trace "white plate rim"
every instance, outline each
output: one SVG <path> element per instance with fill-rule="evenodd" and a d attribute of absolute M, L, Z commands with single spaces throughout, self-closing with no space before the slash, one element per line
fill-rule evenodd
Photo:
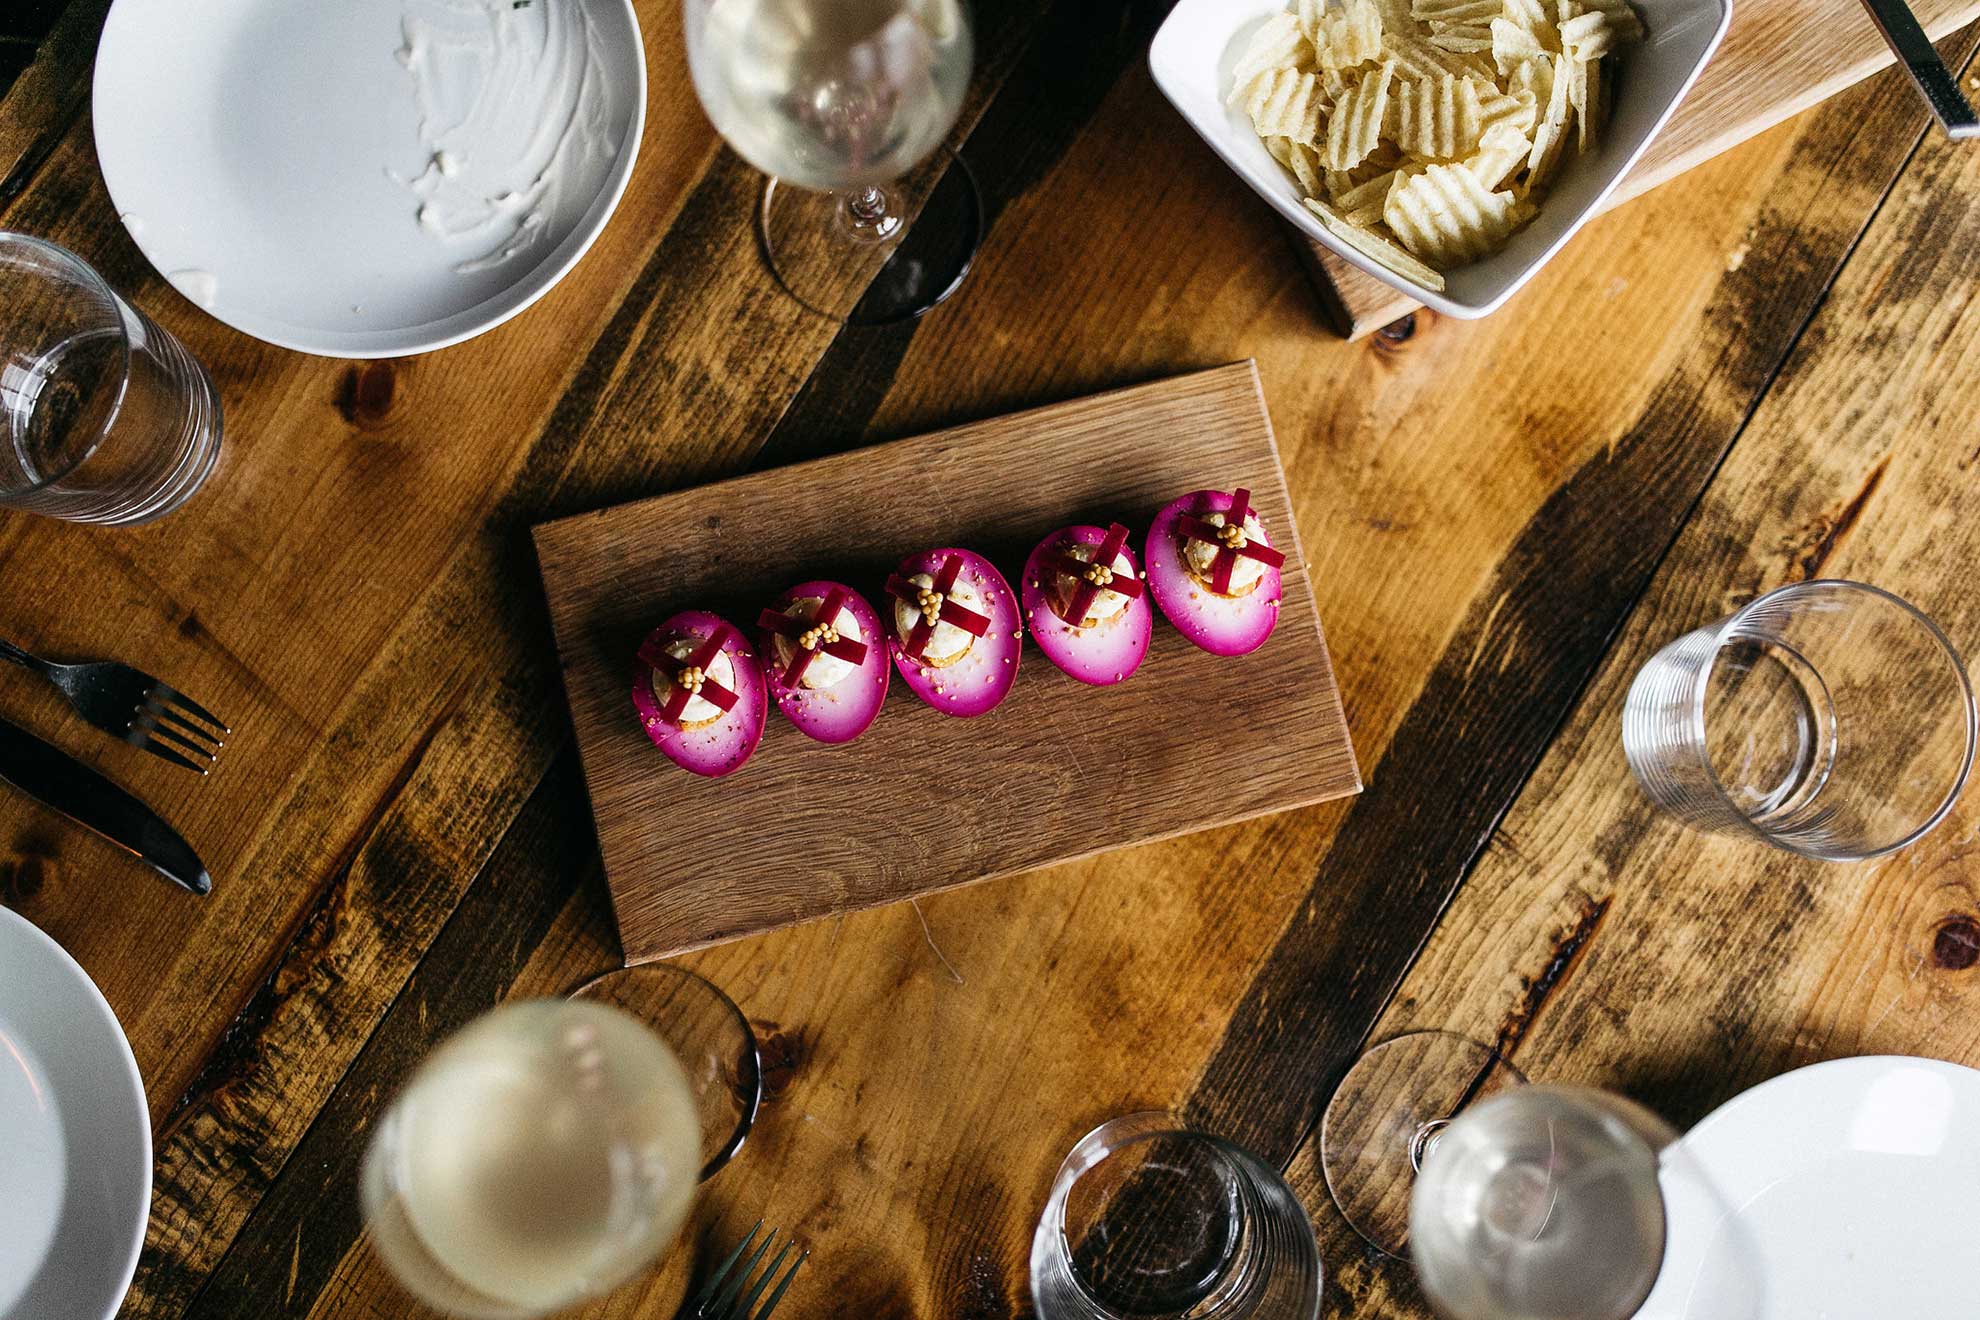
<path fill-rule="evenodd" d="M 141 1158 L 141 1196 L 136 1197 L 137 1209 L 124 1253 L 118 1263 L 115 1300 L 101 1320 L 115 1320 L 133 1280 L 148 1228 L 153 1187 L 154 1150 L 149 1111 L 141 1074 L 126 1035 L 110 1004 L 85 970 L 59 943 L 28 919 L 4 906 L 0 906 L 0 947 L 12 936 L 43 949 L 68 973 L 78 993 L 78 1004 L 87 1005 L 117 1044 L 116 1055 L 123 1078 L 130 1084 L 128 1093 L 117 1098 L 133 1102 L 136 1112 Z"/>
<path fill-rule="evenodd" d="M 406 357 L 450 347 L 491 331 L 528 309 L 558 285 L 585 256 L 609 223 L 630 183 L 644 135 L 648 82 L 643 36 L 632 0 L 616 0 L 634 39 L 629 117 L 622 149 L 593 200 L 585 219 L 565 237 L 562 256 L 533 265 L 503 290 L 474 307 L 420 326 L 360 334 L 365 343 L 331 342 L 259 322 L 253 318 L 228 316 L 223 303 L 198 310 L 256 340 L 310 355 L 346 360 Z M 119 35 L 118 11 L 126 9 L 128 0 L 113 0 L 102 30 L 92 76 L 91 101 L 92 140 L 101 177 L 125 232 L 166 284 L 171 285 L 162 264 L 124 217 L 131 211 L 104 156 L 101 106 L 134 103 L 134 98 L 106 99 L 105 92 L 120 65 L 102 56 Z M 462 321 L 463 325 L 435 333 L 426 327 Z M 615 0 L 591 0 L 602 5 Z"/>

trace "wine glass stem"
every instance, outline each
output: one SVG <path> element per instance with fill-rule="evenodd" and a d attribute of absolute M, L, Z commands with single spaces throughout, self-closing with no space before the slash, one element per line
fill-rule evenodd
<path fill-rule="evenodd" d="M 1431 1120 L 1422 1124 L 1412 1136 L 1409 1147 L 1409 1158 L 1413 1172 L 1421 1173 L 1423 1163 L 1427 1158 L 1451 1120 L 1446 1118 Z"/>
<path fill-rule="evenodd" d="M 888 190 L 880 185 L 870 184 L 862 188 L 839 194 L 839 221 L 846 234 L 856 242 L 875 243 L 890 241 L 898 236 L 904 223 L 896 208 L 895 200 Z"/>

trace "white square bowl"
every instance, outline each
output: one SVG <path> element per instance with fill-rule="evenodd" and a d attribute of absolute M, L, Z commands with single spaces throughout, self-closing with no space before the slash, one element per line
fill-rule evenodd
<path fill-rule="evenodd" d="M 1258 24 L 1286 7 L 1284 0 L 1179 0 L 1153 41 L 1149 64 L 1158 87 L 1201 137 L 1253 189 L 1300 230 L 1346 262 L 1448 316 L 1473 320 L 1497 310 L 1596 212 L 1667 121 L 1721 43 L 1731 19 L 1731 0 L 1634 0 L 1648 31 L 1646 42 L 1620 47 L 1611 114 L 1598 151 L 1582 157 L 1570 140 L 1563 165 L 1536 217 L 1497 254 L 1444 273 L 1448 288 L 1439 294 L 1383 267 L 1343 243 L 1308 210 L 1291 175 L 1270 156 L 1242 109 L 1226 106 L 1235 59 Z"/>

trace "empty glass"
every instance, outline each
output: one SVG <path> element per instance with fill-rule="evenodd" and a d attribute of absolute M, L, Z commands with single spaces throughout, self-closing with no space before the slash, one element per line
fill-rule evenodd
<path fill-rule="evenodd" d="M 1031 1246 L 1032 1295 L 1039 1320 L 1310 1320 L 1318 1314 L 1322 1272 L 1313 1230 L 1303 1208 L 1276 1169 L 1227 1141 L 1187 1130 L 1169 1114 L 1141 1113 L 1115 1119 L 1093 1130 L 1074 1147 L 1059 1170 Z"/>
<path fill-rule="evenodd" d="M 1323 1119 L 1320 1156 L 1329 1188 L 1345 1218 L 1377 1248 L 1411 1258 L 1426 1296 L 1447 1320 L 1751 1320 L 1762 1310 L 1756 1250 L 1728 1238 L 1730 1211 L 1706 1172 L 1663 1121 L 1631 1100 L 1589 1088 L 1530 1084 L 1492 1047 L 1443 1031 L 1416 1031 L 1394 1037 L 1364 1054 L 1333 1096 Z"/>
<path fill-rule="evenodd" d="M 0 231 L 0 454 L 0 505 L 100 525 L 133 525 L 161 517 L 187 500 L 210 474 L 218 458 L 221 432 L 220 400 L 205 372 L 176 339 L 120 298 L 88 264 L 56 244 Z"/>
<path fill-rule="evenodd" d="M 1965 665 L 1939 627 L 1906 602 L 1875 587 L 1843 580 L 1817 580 L 1783 587 L 1760 597 L 1729 617 L 1674 640 L 1645 664 L 1632 683 L 1623 714 L 1623 742 L 1629 765 L 1650 799 L 1696 829 L 1742 833 L 1798 854 L 1840 862 L 1879 856 L 1913 843 L 1947 814 L 1966 782 L 1975 752 L 1976 708 Z"/>

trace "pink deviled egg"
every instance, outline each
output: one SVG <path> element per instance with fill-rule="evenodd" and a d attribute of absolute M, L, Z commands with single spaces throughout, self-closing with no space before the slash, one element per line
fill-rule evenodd
<path fill-rule="evenodd" d="M 889 650 L 903 679 L 922 701 L 945 714 L 964 718 L 984 715 L 1002 701 L 1013 684 L 1023 648 L 1018 601 L 1004 578 L 985 558 L 965 550 L 944 547 L 908 557 L 886 581 L 890 607 Z"/>
<path fill-rule="evenodd" d="M 1146 543 L 1147 579 L 1151 594 L 1166 617 L 1195 645 L 1215 655 L 1242 655 L 1264 644 L 1276 625 L 1280 606 L 1283 554 L 1272 547 L 1266 530 L 1250 506 L 1248 490 L 1194 492 L 1166 506 L 1155 518 Z"/>
<path fill-rule="evenodd" d="M 1129 530 L 1118 523 L 1105 528 L 1082 525 L 1065 527 L 1042 540 L 1028 558 L 1021 582 L 1026 622 L 1041 650 L 1059 668 L 1081 682 L 1103 687 L 1122 681 L 1134 672 L 1147 653 L 1152 631 L 1152 614 L 1139 565 L 1127 545 Z"/>
<path fill-rule="evenodd" d="M 688 610 L 671 617 L 649 634 L 638 649 L 632 693 L 644 730 L 665 755 L 686 770 L 708 777 L 722 777 L 740 768 L 757 747 L 763 731 L 768 703 L 762 666 L 737 629 L 713 614 Z"/>
<path fill-rule="evenodd" d="M 813 581 L 787 589 L 758 619 L 759 651 L 769 666 L 768 687 L 778 706 L 803 734 L 827 744 L 850 742 L 866 730 L 879 713 L 887 691 L 890 669 L 880 621 L 871 604 L 849 588 L 828 581 Z"/>

